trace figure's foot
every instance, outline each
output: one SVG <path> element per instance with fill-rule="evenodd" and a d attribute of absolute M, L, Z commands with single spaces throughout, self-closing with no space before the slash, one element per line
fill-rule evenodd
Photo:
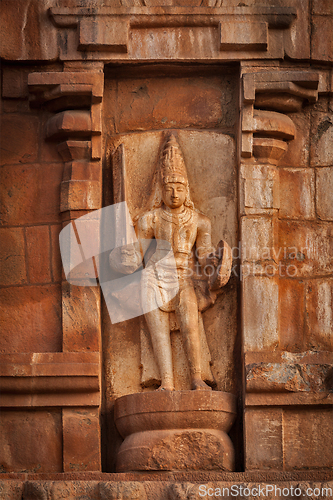
<path fill-rule="evenodd" d="M 200 379 L 195 378 L 195 379 L 192 380 L 191 389 L 194 390 L 212 390 L 212 388 L 205 383 L 205 382 Z"/>
<path fill-rule="evenodd" d="M 156 392 L 168 391 L 171 392 L 169 391 L 173 391 L 175 390 L 173 385 L 171 384 L 162 384 L 157 390 L 156 388 Z"/>

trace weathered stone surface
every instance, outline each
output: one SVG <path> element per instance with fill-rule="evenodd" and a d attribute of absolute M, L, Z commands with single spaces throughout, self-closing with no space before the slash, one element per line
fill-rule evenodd
<path fill-rule="evenodd" d="M 84 351 L 98 351 L 100 344 L 100 316 L 99 312 L 100 296 L 100 290 L 96 287 L 83 287 L 71 285 L 66 282 L 63 285 L 63 311 L 62 318 L 63 340 L 63 351 L 73 351 L 77 352 Z"/>
<path fill-rule="evenodd" d="M 290 28 L 284 32 L 284 38 L 285 54 L 292 59 L 308 59 L 310 56 L 310 19 L 309 12 L 311 4 L 307 1 L 301 0 L 289 0 L 286 2 L 282 2 L 286 5 L 293 6 L 297 9 L 297 18 Z"/>
<path fill-rule="evenodd" d="M 244 347 L 245 351 L 269 350 L 273 350 L 278 344 L 278 284 L 275 278 L 255 276 L 248 276 L 244 278 L 243 293 L 243 309 Z"/>
<path fill-rule="evenodd" d="M 328 17 L 314 15 L 312 18 L 312 25 L 311 48 L 311 59 L 317 61 L 333 61 L 333 45 L 332 22 L 332 16 L 326 16 Z"/>
<path fill-rule="evenodd" d="M 131 481 L 127 482 L 109 482 L 99 483 L 99 496 L 100 500 L 116 500 L 120 499 L 127 500 L 146 500 L 147 498 L 145 489 L 143 484 L 139 482 L 134 482 Z"/>
<path fill-rule="evenodd" d="M 1 182 L 2 204 L 1 211 L 3 225 L 20 225 L 49 222 L 60 222 L 60 185 L 62 177 L 63 164 L 37 164 L 39 165 L 19 166 L 4 166 L 1 170 Z"/>
<path fill-rule="evenodd" d="M 281 279 L 279 282 L 279 343 L 281 348 L 288 351 L 295 352 L 302 350 L 304 343 L 304 326 L 305 288 L 305 283 L 299 280 Z"/>
<path fill-rule="evenodd" d="M 30 163 L 37 160 L 38 152 L 38 145 L 39 123 L 38 118 L 35 116 L 12 114 L 1 115 L 1 164 Z"/>
<path fill-rule="evenodd" d="M 22 284 L 27 282 L 27 276 L 25 256 L 25 251 L 24 230 L 20 228 L 0 228 L 0 260 L 1 264 L 0 269 L 0 282 L 1 286 Z"/>
<path fill-rule="evenodd" d="M 241 227 L 243 244 L 242 249 L 242 261 L 246 262 L 271 261 L 273 257 L 274 233 L 273 232 L 273 222 L 271 218 L 261 217 L 242 217 Z"/>
<path fill-rule="evenodd" d="M 132 470 L 234 470 L 234 452 L 232 442 L 226 433 L 230 430 L 236 414 L 236 397 L 229 393 L 205 391 L 162 391 L 150 393 L 134 394 L 117 399 L 115 403 L 115 420 L 118 430 L 125 439 L 120 448 L 117 458 L 117 469 L 121 472 Z"/>
<path fill-rule="evenodd" d="M 333 14 L 333 6 L 330 0 L 314 0 L 312 4 L 312 13 L 315 14 L 321 14 L 326 15 Z"/>
<path fill-rule="evenodd" d="M 65 212 L 71 210 L 95 210 L 101 207 L 101 185 L 99 181 L 81 180 L 70 180 L 61 182 L 61 192 L 60 211 Z"/>
<path fill-rule="evenodd" d="M 32 226 L 25 229 L 26 240 L 27 244 L 27 270 L 28 278 L 30 283 L 48 283 L 52 281 L 51 276 L 51 260 L 50 237 L 50 231 L 49 226 Z"/>
<path fill-rule="evenodd" d="M 306 470 L 310 468 L 317 469 L 331 469 L 333 465 L 333 435 L 331 431 L 333 423 L 333 413 L 331 408 L 325 409 L 310 409 L 301 411 L 289 409 L 284 411 L 283 420 L 283 434 L 284 452 L 285 470 L 292 470 L 296 468 L 300 470 Z"/>
<path fill-rule="evenodd" d="M 245 455 L 246 459 L 245 466 L 245 470 L 252 470 L 283 469 L 283 456 L 282 409 L 278 408 L 247 408 L 245 411 L 244 421 L 245 425 Z"/>
<path fill-rule="evenodd" d="M 285 169 L 280 169 L 280 206 L 279 215 L 281 218 L 302 219 L 315 219 L 315 172 L 311 169 Z"/>
<path fill-rule="evenodd" d="M 243 207 L 244 213 L 249 214 L 272 213 L 272 208 L 278 208 L 279 204 L 278 174 L 275 167 L 263 165 L 243 165 L 241 168 L 241 173 L 242 181 L 240 194 Z"/>
<path fill-rule="evenodd" d="M 330 351 L 333 350 L 333 279 L 319 279 L 317 280 L 310 280 L 307 285 L 306 292 L 306 308 L 307 332 L 306 336 L 307 348 L 315 350 L 325 349 Z"/>
<path fill-rule="evenodd" d="M 47 285 L 43 286 L 36 286 L 10 287 L 1 289 L 0 293 L 1 297 L 1 305 L 3 309 L 1 316 L 1 325 L 3 329 L 1 352 L 56 352 L 61 350 L 62 337 L 61 320 L 61 289 L 59 285 Z"/>
<path fill-rule="evenodd" d="M 333 160 L 333 119 L 331 114 L 326 115 L 322 113 L 314 113 L 311 126 L 311 148 L 310 152 L 311 164 L 313 166 L 332 166 Z"/>
<path fill-rule="evenodd" d="M 317 213 L 320 219 L 325 220 L 333 220 L 333 198 L 332 194 L 333 190 L 333 168 L 331 167 L 317 169 L 316 174 L 316 205 Z"/>
<path fill-rule="evenodd" d="M 0 483 L 0 493 L 4 499 L 9 500 L 21 500 L 24 487 L 24 483 L 22 481 L 18 481 L 11 479 L 13 480 L 9 480 L 5 481 L 3 479 Z"/>
<path fill-rule="evenodd" d="M 11 472 L 62 472 L 62 447 L 61 414 L 59 411 L 40 411 L 30 410 L 23 413 L 16 410 L 1 410 L 1 429 L 0 438 L 1 442 L 0 451 L 1 456 L 0 461 L 2 471 Z"/>
<path fill-rule="evenodd" d="M 279 223 L 279 253 L 280 263 L 279 268 L 280 276 L 292 278 L 298 277 L 330 275 L 332 271 L 333 262 L 331 249 L 333 233 L 332 232 L 333 228 L 329 223 L 319 222 L 285 221 Z"/>
<path fill-rule="evenodd" d="M 0 17 L 2 21 L 1 26 L 1 32 L 3 33 L 1 47 L 1 57 L 10 60 L 54 60 L 57 56 L 58 51 L 56 34 L 56 30 L 51 21 L 46 14 L 48 8 L 52 6 L 54 2 L 50 0 L 35 0 L 31 2 L 24 0 L 19 0 L 15 2 L 6 0 L 1 3 Z"/>
<path fill-rule="evenodd" d="M 59 235 L 62 228 L 61 225 L 50 225 L 51 251 L 51 267 L 52 279 L 55 283 L 61 281 L 62 277 L 62 264 L 60 250 L 59 239 Z"/>
<path fill-rule="evenodd" d="M 82 409 L 62 409 L 63 435 L 63 469 L 65 472 L 78 471 L 101 471 L 100 444 L 100 435 L 99 414 L 98 409 L 80 410 Z"/>
<path fill-rule="evenodd" d="M 299 392 L 326 392 L 331 390 L 331 378 L 333 374 L 333 364 L 312 364 L 298 363 L 296 362 L 292 364 L 286 363 L 260 363 L 247 365 L 246 370 L 246 383 L 248 392 L 282 392 L 286 391 Z"/>
<path fill-rule="evenodd" d="M 229 69 L 227 74 L 217 76 L 205 77 L 200 76 L 171 78 L 169 77 L 149 79 L 120 79 L 117 84 L 117 94 L 107 96 L 113 82 L 107 81 L 106 99 L 109 104 L 107 111 L 108 122 L 114 123 L 117 131 L 122 132 L 137 130 L 176 128 L 184 127 L 211 128 L 231 127 L 235 124 L 236 116 L 235 109 L 232 104 L 236 88 L 234 84 L 235 75 Z M 112 111 L 116 105 L 118 109 L 116 115 Z"/>
<path fill-rule="evenodd" d="M 310 112 L 301 112 L 289 114 L 289 116 L 295 124 L 295 136 L 293 140 L 288 143 L 288 147 L 286 152 L 279 161 L 279 166 L 298 168 L 303 168 L 308 167 L 309 161 L 310 139 Z"/>

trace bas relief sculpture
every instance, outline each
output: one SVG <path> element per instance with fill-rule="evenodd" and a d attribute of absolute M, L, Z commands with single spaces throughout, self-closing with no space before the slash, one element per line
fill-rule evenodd
<path fill-rule="evenodd" d="M 148 311 L 144 315 L 146 324 L 141 328 L 141 349 L 143 359 L 151 341 L 156 374 L 143 377 L 142 386 L 159 385 L 156 391 L 173 391 L 175 387 L 170 332 L 174 330 L 180 330 L 191 379 L 191 389 L 209 391 L 216 384 L 210 369 L 210 356 L 204 329 L 201 312 L 214 305 L 218 291 L 229 279 L 231 271 L 231 250 L 226 242 L 221 241 L 215 250 L 212 245 L 210 219 L 195 208 L 191 199 L 187 171 L 182 151 L 175 135 L 171 133 L 166 137 L 154 176 L 152 193 L 147 210 L 136 218 L 135 229 L 138 243 L 125 246 L 119 251 L 114 250 L 110 255 L 110 264 L 113 269 L 124 274 L 134 273 L 144 262 L 145 271 L 141 286 L 141 298 L 148 306 Z"/>

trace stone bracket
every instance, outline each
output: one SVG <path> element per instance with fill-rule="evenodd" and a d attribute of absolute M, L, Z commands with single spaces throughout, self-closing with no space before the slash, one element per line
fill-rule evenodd
<path fill-rule="evenodd" d="M 299 111 L 305 100 L 316 102 L 318 95 L 319 73 L 312 71 L 281 71 L 277 70 L 273 72 L 251 72 L 243 74 L 242 135 L 242 145 L 241 154 L 242 158 L 250 158 L 254 156 L 275 165 L 286 149 L 286 143 L 294 138 L 295 130 L 293 122 L 285 113 Z"/>

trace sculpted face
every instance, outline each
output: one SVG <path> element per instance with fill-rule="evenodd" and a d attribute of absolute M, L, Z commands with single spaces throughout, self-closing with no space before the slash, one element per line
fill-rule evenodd
<path fill-rule="evenodd" d="M 173 183 L 168 183 L 163 186 L 162 195 L 163 201 L 165 205 L 171 209 L 179 208 L 184 204 L 186 197 L 186 187 L 184 184 L 177 182 Z"/>

